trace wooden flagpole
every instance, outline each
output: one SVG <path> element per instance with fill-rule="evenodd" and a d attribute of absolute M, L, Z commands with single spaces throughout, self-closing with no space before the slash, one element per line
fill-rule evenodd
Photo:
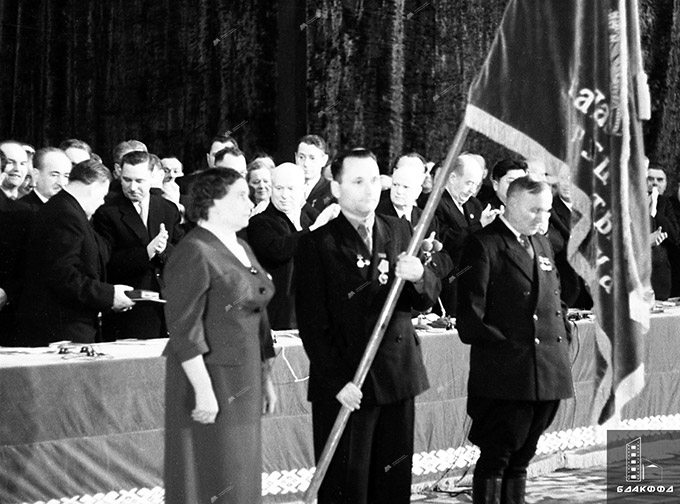
<path fill-rule="evenodd" d="M 459 155 L 469 130 L 463 122 L 458 129 L 444 162 L 436 177 L 435 183 L 422 215 L 415 229 L 406 253 L 410 255 L 415 255 L 434 216 L 435 211 L 452 170 L 454 162 Z M 360 389 L 362 386 L 382 340 L 396 305 L 404 283 L 402 279 L 396 278 L 391 287 L 384 305 L 353 379 L 353 383 Z M 313 503 L 339 442 L 352 410 L 342 406 L 317 465 L 316 470 L 305 495 L 305 504 Z"/>

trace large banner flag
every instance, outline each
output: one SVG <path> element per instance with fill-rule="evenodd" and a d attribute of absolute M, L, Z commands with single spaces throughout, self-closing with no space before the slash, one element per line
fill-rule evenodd
<path fill-rule="evenodd" d="M 649 98 L 641 61 L 636 0 L 510 0 L 494 42 L 483 67 L 471 86 L 465 120 L 468 126 L 527 158 L 541 160 L 553 175 L 570 175 L 572 183 L 572 234 L 569 245 L 569 260 L 589 285 L 594 300 L 598 334 L 599 387 L 605 387 L 606 399 L 598 421 L 603 424 L 644 387 L 643 338 L 648 329 L 650 308 L 653 297 L 650 284 L 651 264 L 650 227 L 646 185 L 646 170 L 641 133 L 641 119 L 646 119 Z"/>

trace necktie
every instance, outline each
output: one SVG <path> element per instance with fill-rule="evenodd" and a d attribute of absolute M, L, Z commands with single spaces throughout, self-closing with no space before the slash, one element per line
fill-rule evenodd
<path fill-rule="evenodd" d="M 358 233 L 366 245 L 367 249 L 368 249 L 369 253 L 372 253 L 371 238 L 369 234 L 368 230 L 366 226 L 362 224 L 360 224 L 357 228 Z"/>
<path fill-rule="evenodd" d="M 144 213 L 143 206 L 141 202 L 134 202 L 134 204 L 135 208 L 141 219 L 145 227 L 146 227 L 146 219 Z"/>
<path fill-rule="evenodd" d="M 529 237 L 525 235 L 519 235 L 518 239 L 520 243 L 532 260 L 534 259 L 534 251 L 529 239 Z"/>

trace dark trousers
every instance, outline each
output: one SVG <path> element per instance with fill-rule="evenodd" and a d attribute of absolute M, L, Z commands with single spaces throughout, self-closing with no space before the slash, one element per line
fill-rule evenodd
<path fill-rule="evenodd" d="M 327 473 L 318 493 L 318 504 L 392 504 L 409 503 L 410 497 L 414 419 L 414 398 L 402 402 L 379 406 L 362 404 L 361 408 L 351 414 Z M 317 463 L 340 409 L 340 402 L 334 401 L 313 401 L 312 414 L 315 454 Z"/>
<path fill-rule="evenodd" d="M 518 478 L 526 476 L 528 466 L 535 453 L 539 438 L 552 422 L 559 406 L 559 401 L 525 401 L 503 400 L 469 397 L 467 409 L 473 421 L 468 439 L 480 448 L 480 456 L 476 464 L 474 475 L 479 478 Z"/>

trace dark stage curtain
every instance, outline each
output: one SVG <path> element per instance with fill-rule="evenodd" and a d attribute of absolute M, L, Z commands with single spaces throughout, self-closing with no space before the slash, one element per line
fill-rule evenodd
<path fill-rule="evenodd" d="M 272 100 L 276 83 L 276 8 L 268 1 L 180 0 L 133 1 L 113 0 L 98 2 L 79 0 L 3 0 L 0 5 L 2 55 L 0 61 L 0 129 L 2 137 L 15 137 L 37 145 L 57 144 L 65 138 L 76 137 L 87 141 L 108 162 L 113 145 L 123 140 L 135 138 L 146 142 L 151 150 L 161 155 L 176 154 L 188 164 L 202 163 L 207 141 L 219 130 L 230 130 L 247 151 L 270 150 L 275 146 L 274 104 Z"/>
<path fill-rule="evenodd" d="M 485 57 L 508 0 L 423 1 L 419 0 L 209 0 L 115 0 L 96 2 L 80 0 L 3 0 L 0 5 L 0 137 L 15 137 L 39 146 L 76 136 L 87 141 L 108 161 L 115 142 L 138 137 L 159 155 L 177 154 L 190 169 L 201 164 L 209 137 L 219 130 L 231 131 L 249 155 L 260 149 L 277 154 L 277 161 L 290 160 L 296 138 L 307 131 L 325 136 L 334 148 L 361 145 L 375 149 L 384 168 L 401 152 L 415 149 L 434 161 L 443 158 L 461 120 L 469 85 Z M 645 61 L 653 96 L 653 119 L 644 126 L 649 157 L 675 170 L 680 161 L 680 0 L 640 0 Z M 491 163 L 508 152 L 472 132 L 465 149 L 484 154 Z"/>

